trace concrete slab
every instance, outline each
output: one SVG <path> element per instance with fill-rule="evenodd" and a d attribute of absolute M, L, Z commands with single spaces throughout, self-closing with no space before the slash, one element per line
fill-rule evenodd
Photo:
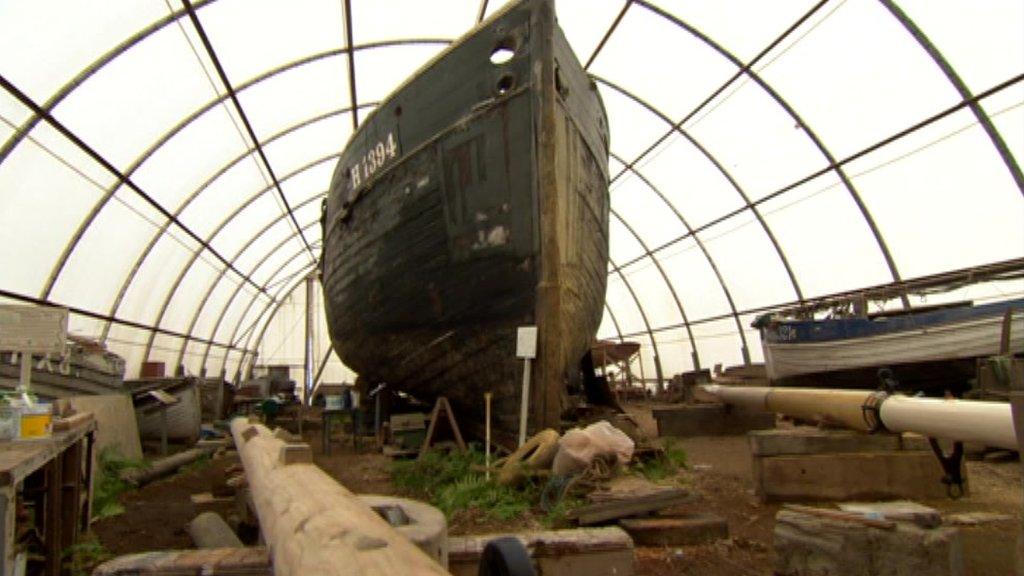
<path fill-rule="evenodd" d="M 742 434 L 754 430 L 775 428 L 775 413 L 760 411 L 750 411 L 720 404 L 688 404 L 653 410 L 653 416 L 657 422 L 658 436 L 673 436 L 680 437 L 729 435 Z"/>
<path fill-rule="evenodd" d="M 725 519 L 713 514 L 695 514 L 689 516 L 677 517 L 623 519 L 619 521 L 620 526 L 630 535 L 635 545 L 644 546 L 674 546 L 699 544 L 729 537 L 728 525 Z"/>
<path fill-rule="evenodd" d="M 925 529 L 909 523 L 897 522 L 895 529 L 887 530 L 869 527 L 859 524 L 791 511 L 783 510 L 778 513 L 774 533 L 774 546 L 776 554 L 775 575 L 791 576 L 962 576 L 964 571 L 961 536 L 956 528 Z"/>
<path fill-rule="evenodd" d="M 480 558 L 486 543 L 501 536 L 513 536 L 521 540 L 529 551 L 539 576 L 579 575 L 596 576 L 631 576 L 633 572 L 633 543 L 628 534 L 619 527 L 605 527 L 506 534 L 473 535 L 449 538 L 448 569 L 455 576 L 477 576 Z"/>
<path fill-rule="evenodd" d="M 753 472 L 756 495 L 763 501 L 835 500 L 913 498 L 947 498 L 946 485 L 940 482 L 944 472 L 932 452 L 914 451 L 889 451 L 882 452 L 839 453 L 762 457 L 754 457 Z"/>

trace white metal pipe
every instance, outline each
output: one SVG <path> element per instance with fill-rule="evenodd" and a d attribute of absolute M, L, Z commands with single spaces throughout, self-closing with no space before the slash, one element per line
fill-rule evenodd
<path fill-rule="evenodd" d="M 935 438 L 979 443 L 984 445 L 1012 450 L 1018 450 L 1010 403 L 999 402 L 910 397 L 896 395 L 885 398 L 880 407 L 880 417 L 884 427 L 893 432 L 912 432 Z"/>
<path fill-rule="evenodd" d="M 886 430 L 897 433 L 910 432 L 940 439 L 975 442 L 989 446 L 1014 450 L 1018 449 L 1010 405 L 1002 402 L 910 397 L 899 395 L 891 395 L 878 400 L 879 419 Z M 876 394 L 870 391 L 705 385 L 700 390 L 725 403 L 749 409 L 766 410 L 797 417 L 841 423 L 851 428 L 865 430 L 869 424 L 863 419 L 862 408 L 870 395 Z"/>

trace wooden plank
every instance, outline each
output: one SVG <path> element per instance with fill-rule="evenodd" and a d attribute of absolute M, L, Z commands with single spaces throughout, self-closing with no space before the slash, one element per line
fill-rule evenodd
<path fill-rule="evenodd" d="M 619 523 L 630 535 L 635 545 L 642 546 L 667 546 L 694 545 L 728 537 L 729 533 L 727 522 L 719 516 L 710 514 L 697 514 L 683 517 L 653 518 L 635 518 L 621 519 Z"/>
<path fill-rule="evenodd" d="M 85 425 L 94 420 L 94 415 L 90 412 L 83 412 L 64 418 L 55 419 L 53 423 L 53 432 L 63 432 Z"/>
<path fill-rule="evenodd" d="M 262 547 L 236 548 L 149 552 L 122 556 L 103 563 L 92 572 L 93 576 L 192 576 L 198 574 L 213 576 L 273 576 L 267 549 Z"/>
<path fill-rule="evenodd" d="M 668 489 L 652 493 L 582 506 L 570 512 L 567 516 L 576 519 L 581 526 L 591 525 L 611 520 L 650 513 L 689 501 L 691 496 L 683 489 Z"/>
<path fill-rule="evenodd" d="M 838 510 L 818 508 L 793 504 L 784 504 L 783 508 L 794 512 L 822 517 L 841 521 L 861 524 L 865 526 L 882 529 L 891 530 L 896 529 L 896 523 L 892 521 L 869 518 L 856 513 L 844 512 Z"/>

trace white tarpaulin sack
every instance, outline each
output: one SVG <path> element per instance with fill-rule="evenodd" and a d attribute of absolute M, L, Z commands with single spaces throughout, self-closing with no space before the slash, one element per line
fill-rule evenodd
<path fill-rule="evenodd" d="M 559 441 L 559 448 L 553 463 L 552 471 L 555 476 L 581 472 L 587 468 L 595 458 L 601 458 L 615 465 L 625 465 L 631 460 L 635 445 L 632 439 L 606 421 L 599 421 L 583 429 L 575 428 L 565 433 Z"/>

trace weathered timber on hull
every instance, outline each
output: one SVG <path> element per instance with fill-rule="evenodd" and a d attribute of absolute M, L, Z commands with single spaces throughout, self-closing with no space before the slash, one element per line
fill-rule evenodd
<path fill-rule="evenodd" d="M 351 139 L 335 171 L 323 216 L 322 284 L 333 344 L 343 361 L 368 382 L 383 382 L 427 401 L 444 394 L 463 418 L 480 415 L 484 391 L 494 391 L 495 428 L 511 431 L 517 424 L 522 364 L 515 357 L 516 327 L 537 324 L 539 333 L 538 356 L 533 366 L 532 428 L 557 425 L 565 403 L 565 384 L 577 380 L 579 359 L 587 352 L 600 320 L 606 285 L 608 211 L 607 124 L 601 100 L 556 24 L 549 0 L 526 0 L 503 10 L 440 54 L 376 109 Z M 503 48 L 512 54 L 508 62 L 493 63 L 490 56 Z"/>

